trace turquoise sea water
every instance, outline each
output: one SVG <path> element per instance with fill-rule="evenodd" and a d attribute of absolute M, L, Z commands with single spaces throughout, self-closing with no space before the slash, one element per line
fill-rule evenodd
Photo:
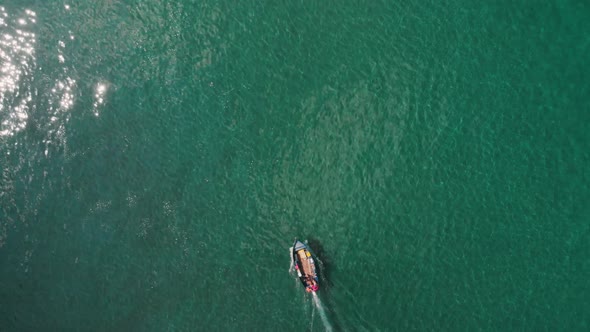
<path fill-rule="evenodd" d="M 245 1 L 5 1 L 0 6 L 0 331 L 310 331 L 507 331 L 586 331 L 590 329 L 590 7 L 587 1 L 370 1 Z M 321 262 L 323 283 L 318 298 L 326 318 L 289 271 L 289 249 L 295 236 L 307 240 Z"/>

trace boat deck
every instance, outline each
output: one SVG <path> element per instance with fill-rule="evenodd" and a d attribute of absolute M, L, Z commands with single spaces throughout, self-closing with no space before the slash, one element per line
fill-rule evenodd
<path fill-rule="evenodd" d="M 305 250 L 301 250 L 297 251 L 297 253 L 300 262 L 302 266 L 301 265 L 302 272 L 306 275 L 313 275 L 313 268 L 309 261 L 309 260 L 305 253 Z"/>

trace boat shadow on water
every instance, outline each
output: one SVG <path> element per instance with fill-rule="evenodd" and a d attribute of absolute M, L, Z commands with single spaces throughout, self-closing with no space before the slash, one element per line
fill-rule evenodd
<path fill-rule="evenodd" d="M 312 238 L 311 237 L 306 241 L 308 245 L 319 264 L 316 265 L 316 269 L 317 269 L 320 276 L 320 281 L 324 289 L 329 288 L 333 285 L 330 281 L 331 263 L 330 259 L 321 243 L 318 239 Z"/>

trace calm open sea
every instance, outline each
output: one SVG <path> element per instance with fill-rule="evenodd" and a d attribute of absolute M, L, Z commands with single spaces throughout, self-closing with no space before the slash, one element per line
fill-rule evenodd
<path fill-rule="evenodd" d="M 0 6 L 0 331 L 590 331 L 590 3 L 586 1 L 470 1 L 466 0 L 356 1 L 170 1 L 148 0 L 44 1 L 4 0 Z M 321 262 L 322 284 L 317 300 L 308 295 L 289 270 L 289 248 L 296 237 L 307 240 Z"/>

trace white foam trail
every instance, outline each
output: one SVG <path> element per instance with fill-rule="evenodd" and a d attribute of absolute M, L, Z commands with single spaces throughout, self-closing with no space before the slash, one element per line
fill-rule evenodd
<path fill-rule="evenodd" d="M 289 269 L 289 272 L 293 271 L 294 267 L 294 261 L 292 252 L 293 248 L 294 247 L 290 247 L 289 250 L 289 256 L 291 257 L 291 261 Z"/>
<path fill-rule="evenodd" d="M 313 327 L 315 314 L 315 309 L 316 308 L 312 307 L 312 314 L 310 322 L 311 322 L 310 326 L 310 330 L 308 331 L 313 331 Z"/>
<path fill-rule="evenodd" d="M 330 332 L 334 330 L 333 329 L 327 317 L 320 299 L 319 298 L 315 292 L 312 293 L 314 301 L 314 302 L 317 308 L 323 323 L 326 330 L 326 331 Z"/>

